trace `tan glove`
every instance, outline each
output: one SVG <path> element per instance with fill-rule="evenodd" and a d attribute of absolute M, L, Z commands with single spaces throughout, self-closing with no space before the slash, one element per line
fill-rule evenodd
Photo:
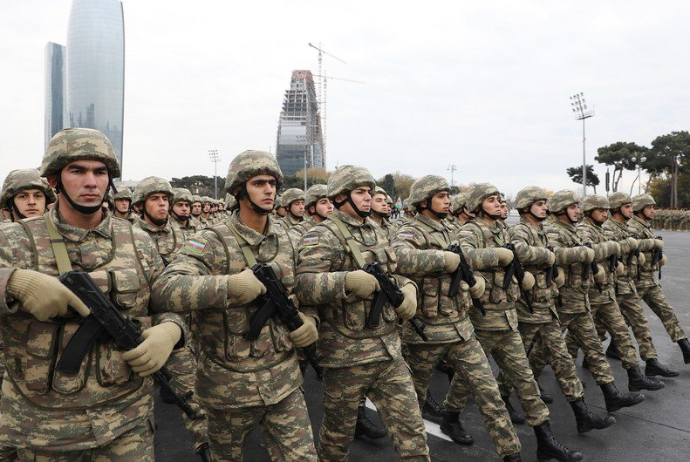
<path fill-rule="evenodd" d="M 586 256 L 583 262 L 588 264 L 592 262 L 594 260 L 595 256 L 595 252 L 593 249 L 586 247 L 585 246 L 586 252 Z"/>
<path fill-rule="evenodd" d="M 660 239 L 654 239 L 654 249 L 661 250 L 665 249 L 664 248 L 664 241 Z"/>
<path fill-rule="evenodd" d="M 251 269 L 248 268 L 237 274 L 229 276 L 227 281 L 228 287 L 228 295 L 236 298 L 239 305 L 243 305 L 251 302 L 261 295 L 266 293 L 266 288 L 255 276 Z"/>
<path fill-rule="evenodd" d="M 122 354 L 122 357 L 141 378 L 152 374 L 156 372 L 164 366 L 174 347 L 178 342 L 182 335 L 182 330 L 178 325 L 172 322 L 164 322 L 143 331 L 142 336 L 145 340 L 135 348 Z"/>
<path fill-rule="evenodd" d="M 620 276 L 624 274 L 625 270 L 625 267 L 621 261 L 617 262 L 616 271 L 616 275 Z"/>
<path fill-rule="evenodd" d="M 380 290 L 380 287 L 376 278 L 370 274 L 362 270 L 357 270 L 346 273 L 345 278 L 345 287 L 346 291 L 351 292 L 359 298 L 365 298 L 369 296 L 374 292 Z"/>
<path fill-rule="evenodd" d="M 663 255 L 661 259 L 659 261 L 659 266 L 662 267 L 667 263 L 667 256 L 665 255 Z"/>
<path fill-rule="evenodd" d="M 446 273 L 452 273 L 456 270 L 460 263 L 460 256 L 454 252 L 444 251 L 443 256 L 444 254 L 444 261 L 445 259 L 443 271 Z"/>
<path fill-rule="evenodd" d="M 629 237 L 628 240 L 630 247 L 631 250 L 636 250 L 639 246 L 639 241 L 636 239 L 632 237 Z"/>
<path fill-rule="evenodd" d="M 534 286 L 536 281 L 534 277 L 531 272 L 527 271 L 525 271 L 524 277 L 521 285 L 522 289 L 526 291 L 530 291 Z"/>
<path fill-rule="evenodd" d="M 607 282 L 607 274 L 605 269 L 602 265 L 598 264 L 597 263 L 598 268 L 598 272 L 594 275 L 594 279 L 596 283 L 603 284 Z"/>
<path fill-rule="evenodd" d="M 486 280 L 482 277 L 476 274 L 475 275 L 475 285 L 470 288 L 470 294 L 473 299 L 479 299 L 484 294 L 486 286 Z"/>
<path fill-rule="evenodd" d="M 315 319 L 313 317 L 304 314 L 300 312 L 299 315 L 303 322 L 302 326 L 296 330 L 289 333 L 289 335 L 294 345 L 298 347 L 303 347 L 314 343 L 318 338 L 318 332 Z"/>
<path fill-rule="evenodd" d="M 33 270 L 17 269 L 12 274 L 7 284 L 7 292 L 21 303 L 21 309 L 31 314 L 40 321 L 46 321 L 51 318 L 65 316 L 70 306 L 84 318 L 90 314 L 89 308 L 72 292 L 67 288 L 55 277 L 46 275 Z"/>
<path fill-rule="evenodd" d="M 513 251 L 503 248 L 496 248 L 494 251 L 496 256 L 498 260 L 498 266 L 506 266 L 513 261 Z"/>
<path fill-rule="evenodd" d="M 415 316 L 416 312 L 417 304 L 417 292 L 415 286 L 412 284 L 406 284 L 400 289 L 404 296 L 404 299 L 401 305 L 395 309 L 396 314 L 405 321 L 410 319 Z"/>
<path fill-rule="evenodd" d="M 640 252 L 637 257 L 637 264 L 640 266 L 644 265 L 646 262 L 646 258 L 644 253 L 642 252 Z"/>
<path fill-rule="evenodd" d="M 556 257 L 555 253 L 551 251 L 549 251 L 548 254 L 548 260 L 546 264 L 547 267 L 553 266 L 554 262 L 555 264 Z"/>
<path fill-rule="evenodd" d="M 555 282 L 557 287 L 560 288 L 565 284 L 565 273 L 562 268 L 558 267 L 556 277 L 554 278 L 554 282 Z"/>

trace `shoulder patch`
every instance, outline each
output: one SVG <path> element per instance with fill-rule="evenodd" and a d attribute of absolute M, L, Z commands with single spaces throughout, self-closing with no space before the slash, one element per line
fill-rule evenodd
<path fill-rule="evenodd" d="M 198 241 L 192 240 L 190 239 L 185 243 L 184 248 L 189 251 L 193 253 L 198 255 L 202 254 L 205 248 L 205 244 L 199 243 Z"/>
<path fill-rule="evenodd" d="M 302 241 L 302 245 L 305 246 L 310 246 L 318 244 L 319 240 L 319 236 L 308 236 L 310 237 L 305 237 Z"/>
<path fill-rule="evenodd" d="M 414 241 L 414 235 L 410 233 L 399 233 L 396 235 L 403 239 L 411 241 Z"/>

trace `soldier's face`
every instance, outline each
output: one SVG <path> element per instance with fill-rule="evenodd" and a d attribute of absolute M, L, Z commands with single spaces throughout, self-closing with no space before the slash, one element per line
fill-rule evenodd
<path fill-rule="evenodd" d="M 178 216 L 182 218 L 188 218 L 190 214 L 190 206 L 189 202 L 183 201 L 179 201 L 174 204 L 172 208 L 173 212 Z"/>
<path fill-rule="evenodd" d="M 270 175 L 258 175 L 248 180 L 246 184 L 248 199 L 257 206 L 267 211 L 273 210 L 277 187 L 276 179 Z M 302 206 L 302 214 L 303 212 L 303 204 Z M 246 197 L 241 200 L 246 200 Z M 251 210 L 248 206 L 247 208 Z"/>
<path fill-rule="evenodd" d="M 351 191 L 350 196 L 352 200 L 358 209 L 363 212 L 367 212 L 371 211 L 371 205 L 372 199 L 371 192 L 371 188 L 367 187 L 361 187 Z"/>
<path fill-rule="evenodd" d="M 115 208 L 119 213 L 126 214 L 129 210 L 131 202 L 127 199 L 115 199 L 114 203 L 115 207 Z"/>
<path fill-rule="evenodd" d="M 169 210 L 169 198 L 166 194 L 162 193 L 154 193 L 149 196 L 146 200 L 144 204 L 147 214 L 158 220 L 163 220 L 167 217 Z"/>
<path fill-rule="evenodd" d="M 290 211 L 293 216 L 299 217 L 303 217 L 304 215 L 304 209 L 305 209 L 303 200 L 298 200 L 293 202 L 290 206 Z"/>
<path fill-rule="evenodd" d="M 540 200 L 531 205 L 531 209 L 530 209 L 533 215 L 534 214 L 537 218 L 542 219 L 546 217 L 548 209 L 546 205 L 546 201 Z"/>
<path fill-rule="evenodd" d="M 633 213 L 633 209 L 632 204 L 626 204 L 622 206 L 621 207 L 621 213 L 626 219 L 630 219 L 632 217 Z"/>
<path fill-rule="evenodd" d="M 327 217 L 334 211 L 334 207 L 331 201 L 327 198 L 322 198 L 317 201 L 315 206 L 315 210 L 320 216 Z"/>
<path fill-rule="evenodd" d="M 498 195 L 493 195 L 488 197 L 482 201 L 482 208 L 487 214 L 492 215 L 500 215 L 500 199 Z"/>
<path fill-rule="evenodd" d="M 447 191 L 441 191 L 433 196 L 431 199 L 431 210 L 432 210 L 438 213 L 448 213 L 450 210 L 450 200 L 449 195 Z"/>
<path fill-rule="evenodd" d="M 580 208 L 578 204 L 571 204 L 566 210 L 566 212 L 572 222 L 577 222 L 580 218 L 581 212 Z"/>
<path fill-rule="evenodd" d="M 605 222 L 608 218 L 609 211 L 606 209 L 596 209 L 592 211 L 591 215 L 592 219 L 596 222 L 601 222 L 601 223 Z"/>
<path fill-rule="evenodd" d="M 645 207 L 644 206 L 643 213 L 650 221 L 654 218 L 656 213 L 656 209 L 654 205 L 649 205 Z"/>
<path fill-rule="evenodd" d="M 35 189 L 22 190 L 13 198 L 16 209 L 18 210 L 20 214 L 26 217 L 33 217 L 43 215 L 46 209 L 46 197 L 42 190 Z M 15 217 L 15 219 L 19 219 L 22 217 Z"/>
<path fill-rule="evenodd" d="M 286 211 L 285 207 L 278 207 L 276 210 L 276 214 L 281 217 L 285 217 L 286 213 Z"/>
<path fill-rule="evenodd" d="M 509 214 L 509 209 L 507 205 L 507 203 L 503 202 L 502 201 L 500 211 L 501 209 L 501 218 L 506 220 Z"/>
<path fill-rule="evenodd" d="M 76 204 L 86 207 L 100 207 L 109 183 L 109 176 L 107 168 L 103 162 L 91 160 L 81 160 L 70 163 L 60 171 L 60 177 L 63 189 Z M 68 201 L 60 202 L 60 207 L 72 208 Z M 52 177 L 48 180 L 54 188 L 56 185 L 56 177 Z"/>
<path fill-rule="evenodd" d="M 372 198 L 371 207 L 372 210 L 378 213 L 385 214 L 389 213 L 385 195 L 378 193 Z"/>
<path fill-rule="evenodd" d="M 194 203 L 193 204 L 191 210 L 192 215 L 196 217 L 202 214 L 202 205 L 200 202 L 196 202 Z"/>
<path fill-rule="evenodd" d="M 206 213 L 210 213 L 211 211 L 211 204 L 209 203 L 204 203 L 203 206 L 203 212 Z"/>

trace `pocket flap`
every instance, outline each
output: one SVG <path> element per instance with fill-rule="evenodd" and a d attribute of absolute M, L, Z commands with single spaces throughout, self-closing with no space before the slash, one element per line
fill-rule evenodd
<path fill-rule="evenodd" d="M 115 292 L 120 294 L 135 293 L 140 290 L 140 281 L 138 273 L 136 269 L 127 269 L 125 270 L 121 270 L 111 271 L 112 286 Z"/>

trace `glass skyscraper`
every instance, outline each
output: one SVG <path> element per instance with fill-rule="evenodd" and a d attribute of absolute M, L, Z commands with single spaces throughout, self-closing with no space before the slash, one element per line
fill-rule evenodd
<path fill-rule="evenodd" d="M 323 139 L 321 123 L 312 72 L 305 70 L 297 70 L 292 73 L 290 88 L 286 91 L 280 116 L 278 129 L 276 158 L 284 175 L 294 175 L 297 171 L 306 167 L 326 168 L 325 159 L 323 153 Z"/>
<path fill-rule="evenodd" d="M 64 99 L 65 93 L 65 47 L 56 43 L 50 42 L 45 47 L 45 120 L 44 131 L 45 147 L 47 147 L 49 140 L 59 131 L 65 127 L 65 117 L 66 107 Z"/>

